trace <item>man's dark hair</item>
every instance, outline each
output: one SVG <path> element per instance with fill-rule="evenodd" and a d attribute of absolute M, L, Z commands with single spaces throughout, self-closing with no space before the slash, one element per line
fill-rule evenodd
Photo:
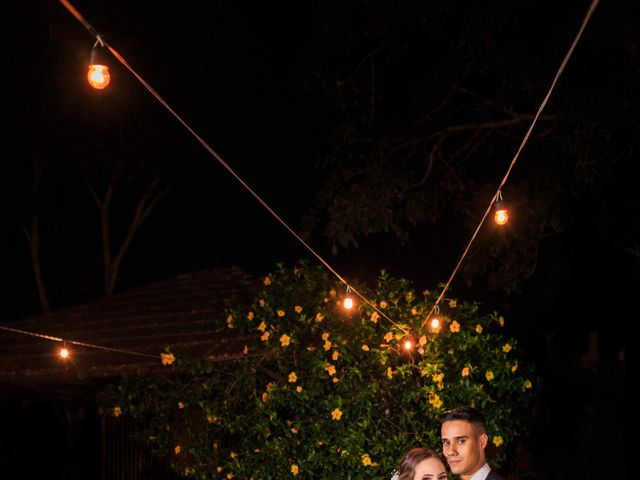
<path fill-rule="evenodd" d="M 478 433 L 486 433 L 486 422 L 485 418 L 481 412 L 475 408 L 470 406 L 461 406 L 440 415 L 440 424 L 450 421 L 459 420 L 468 422 L 472 424 Z"/>

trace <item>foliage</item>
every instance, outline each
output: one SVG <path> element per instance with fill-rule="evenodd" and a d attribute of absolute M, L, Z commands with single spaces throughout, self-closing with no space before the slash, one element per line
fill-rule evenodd
<path fill-rule="evenodd" d="M 444 299 L 440 329 L 420 328 L 435 300 L 434 292 L 415 292 L 409 282 L 382 272 L 373 291 L 359 286 L 376 309 L 361 301 L 348 316 L 342 306 L 346 287 L 333 279 L 325 269 L 301 262 L 292 270 L 281 266 L 264 279 L 263 287 L 251 305 L 231 308 L 226 319 L 226 329 L 255 337 L 245 346 L 243 359 L 219 363 L 193 361 L 176 355 L 176 362 L 167 367 L 173 374 L 155 378 L 127 378 L 101 392 L 104 413 L 147 418 L 150 428 L 144 433 L 162 455 L 171 455 L 174 469 L 189 478 L 277 478 L 360 479 L 389 478 L 405 450 L 416 446 L 440 446 L 438 415 L 459 404 L 474 404 L 487 415 L 490 439 L 498 449 L 492 456 L 495 461 L 504 461 L 506 449 L 522 437 L 535 383 L 531 369 L 522 361 L 516 342 L 501 333 L 505 320 L 496 313 L 480 314 L 478 304 Z M 416 344 L 409 352 L 402 347 L 408 339 Z"/>
<path fill-rule="evenodd" d="M 318 32 L 331 31 L 331 41 L 318 33 L 318 51 L 305 57 L 319 59 L 308 88 L 322 98 L 331 119 L 328 148 L 319 158 L 321 182 L 302 228 L 306 235 L 320 234 L 337 252 L 364 247 L 370 238 L 391 237 L 405 243 L 417 242 L 419 231 L 445 230 L 452 216 L 455 225 L 466 224 L 471 233 L 489 205 L 536 112 L 584 13 L 583 6 L 550 10 L 528 0 L 507 3 L 465 2 L 367 3 L 353 2 L 367 14 L 355 15 L 348 24 L 337 20 L 345 12 L 335 11 Z M 629 80 L 604 73 L 601 66 L 612 61 L 613 53 L 592 39 L 608 35 L 592 23 L 579 48 L 589 59 L 574 54 L 503 191 L 513 215 L 502 242 L 478 240 L 463 271 L 469 285 L 475 276 L 485 277 L 492 289 L 519 290 L 538 267 L 541 242 L 571 229 L 575 216 L 575 200 L 611 173 L 612 166 L 632 162 L 633 136 L 616 134 L 633 115 L 629 98 L 639 77 L 631 57 L 617 52 Z M 620 99 L 604 102 L 593 92 L 595 88 Z M 617 104 L 618 114 L 607 111 Z M 598 77 L 598 86 L 588 83 Z"/>

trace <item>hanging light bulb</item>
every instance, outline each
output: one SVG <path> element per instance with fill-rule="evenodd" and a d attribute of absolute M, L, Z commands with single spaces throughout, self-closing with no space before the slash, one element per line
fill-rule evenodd
<path fill-rule="evenodd" d="M 58 354 L 62 360 L 68 360 L 70 357 L 70 351 L 64 342 L 62 346 L 58 351 Z"/>
<path fill-rule="evenodd" d="M 89 66 L 87 73 L 87 80 L 92 87 L 99 90 L 106 88 L 110 82 L 110 75 L 105 46 L 100 37 L 98 39 L 92 48 Z"/>
<path fill-rule="evenodd" d="M 346 294 L 343 301 L 343 305 L 346 310 L 350 310 L 353 308 L 354 304 L 353 300 L 350 294 L 351 292 L 350 288 L 347 284 L 346 293 Z"/>
<path fill-rule="evenodd" d="M 412 339 L 408 338 L 404 340 L 403 345 L 404 349 L 407 351 L 409 351 L 413 349 L 414 345 Z"/>
<path fill-rule="evenodd" d="M 441 322 L 439 318 L 439 307 L 438 305 L 434 305 L 433 311 L 433 315 L 431 318 L 429 323 L 432 331 L 436 331 L 440 330 Z"/>
<path fill-rule="evenodd" d="M 500 226 L 504 225 L 508 222 L 509 218 L 509 214 L 502 200 L 502 195 L 499 189 L 495 197 L 494 210 L 494 220 L 496 224 Z"/>

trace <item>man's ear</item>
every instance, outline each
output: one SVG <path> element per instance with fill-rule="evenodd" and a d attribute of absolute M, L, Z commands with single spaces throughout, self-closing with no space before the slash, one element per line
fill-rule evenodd
<path fill-rule="evenodd" d="M 479 436 L 479 443 L 481 450 L 483 450 L 487 447 L 488 441 L 488 435 L 485 433 L 481 433 Z"/>

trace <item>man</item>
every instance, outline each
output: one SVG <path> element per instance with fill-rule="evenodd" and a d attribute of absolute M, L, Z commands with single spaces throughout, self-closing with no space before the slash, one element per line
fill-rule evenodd
<path fill-rule="evenodd" d="M 452 473 L 460 476 L 460 480 L 505 480 L 491 469 L 486 461 L 485 449 L 488 443 L 488 436 L 486 432 L 486 422 L 484 416 L 477 409 L 467 406 L 462 406 L 445 413 L 440 417 L 443 452 Z"/>

